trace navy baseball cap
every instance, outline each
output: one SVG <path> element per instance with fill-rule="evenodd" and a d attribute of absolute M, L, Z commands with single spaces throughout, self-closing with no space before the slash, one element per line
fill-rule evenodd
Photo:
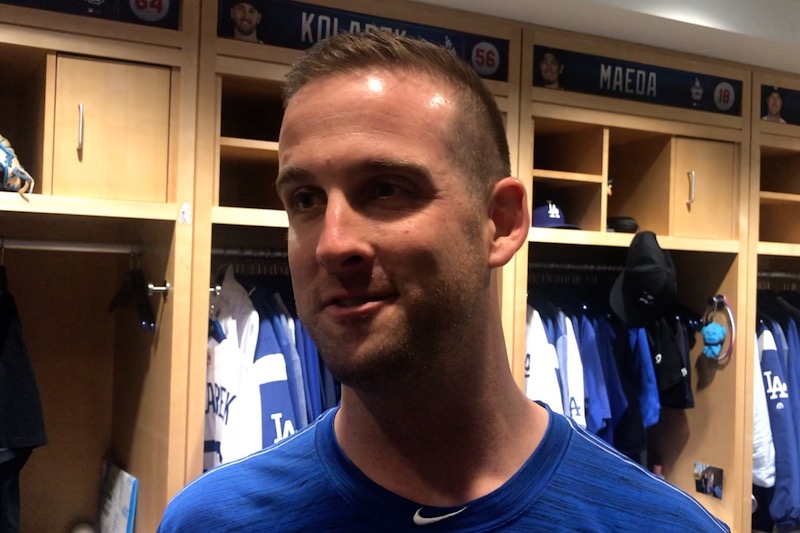
<path fill-rule="evenodd" d="M 574 229 L 580 229 L 580 227 L 573 224 L 567 224 L 563 210 L 551 200 L 534 208 L 532 219 L 532 225 L 535 227 L 557 228 Z"/>
<path fill-rule="evenodd" d="M 624 269 L 615 281 L 612 287 L 609 300 L 612 310 L 628 327 L 645 327 L 660 316 L 677 301 L 676 271 L 669 252 L 661 249 L 653 232 L 644 230 L 634 236 L 629 248 Z"/>

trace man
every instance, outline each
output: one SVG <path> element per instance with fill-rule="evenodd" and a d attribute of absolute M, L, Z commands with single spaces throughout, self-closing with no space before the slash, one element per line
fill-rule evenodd
<path fill-rule="evenodd" d="M 360 35 L 342 34 L 319 43 L 291 69 L 285 90 L 286 109 L 280 136 L 278 190 L 289 217 L 288 251 L 298 311 L 331 371 L 342 383 L 341 407 L 328 411 L 313 425 L 269 449 L 207 473 L 184 489 L 169 505 L 160 529 L 163 533 L 195 531 L 407 531 L 417 529 L 460 531 L 643 531 L 728 531 L 694 500 L 627 461 L 563 417 L 530 400 L 518 388 L 509 369 L 497 300 L 489 280 L 493 270 L 507 263 L 526 241 L 530 221 L 524 184 L 510 176 L 508 147 L 498 106 L 477 75 L 461 60 L 432 44 L 380 32 Z"/>
<path fill-rule="evenodd" d="M 233 38 L 239 40 L 261 43 L 257 35 L 257 28 L 261 20 L 261 8 L 259 0 L 250 0 L 246 1 L 233 1 L 230 8 L 230 17 L 234 24 L 234 29 Z"/>
<path fill-rule="evenodd" d="M 781 116 L 781 112 L 783 103 L 781 95 L 776 86 L 769 94 L 767 97 L 767 115 L 762 116 L 762 120 L 781 123 L 785 124 L 786 122 Z"/>
<path fill-rule="evenodd" d="M 550 50 L 546 50 L 541 56 L 539 62 L 539 68 L 544 87 L 554 89 L 562 89 L 560 82 L 560 76 L 563 74 L 564 66 L 554 52 Z"/>

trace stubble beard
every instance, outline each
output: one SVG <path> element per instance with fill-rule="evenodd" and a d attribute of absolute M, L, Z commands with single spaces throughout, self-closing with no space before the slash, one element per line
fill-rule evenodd
<path fill-rule="evenodd" d="M 408 298 L 400 318 L 387 325 L 376 327 L 365 322 L 353 325 L 354 331 L 363 326 L 366 343 L 374 343 L 366 352 L 356 355 L 350 352 L 349 339 L 341 339 L 315 321 L 304 324 L 315 341 L 319 352 L 326 366 L 337 380 L 348 387 L 366 392 L 386 391 L 398 387 L 406 387 L 418 383 L 433 372 L 444 372 L 449 367 L 458 363 L 463 351 L 473 344 L 470 340 L 475 328 L 481 328 L 485 317 L 482 313 L 483 306 L 478 300 L 479 295 L 483 295 L 489 283 L 488 275 L 473 261 L 425 293 Z"/>

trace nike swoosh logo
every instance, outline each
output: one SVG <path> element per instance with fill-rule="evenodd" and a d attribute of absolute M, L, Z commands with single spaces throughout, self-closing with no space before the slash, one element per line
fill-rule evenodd
<path fill-rule="evenodd" d="M 419 525 L 429 525 L 454 516 L 457 515 L 467 509 L 466 506 L 456 511 L 443 515 L 431 517 L 425 517 L 421 516 L 421 512 L 423 508 L 418 509 L 413 516 L 413 520 L 414 524 Z"/>

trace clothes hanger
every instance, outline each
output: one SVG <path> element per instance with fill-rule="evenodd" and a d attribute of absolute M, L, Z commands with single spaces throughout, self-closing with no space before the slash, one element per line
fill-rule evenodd
<path fill-rule="evenodd" d="M 144 274 L 141 269 L 133 267 L 133 256 L 132 256 L 130 269 L 123 284 L 118 290 L 109 304 L 108 311 L 112 312 L 119 308 L 128 306 L 132 304 L 136 307 L 139 328 L 145 331 L 155 331 L 156 326 L 155 317 L 149 299 L 148 287 L 145 281 Z"/>

